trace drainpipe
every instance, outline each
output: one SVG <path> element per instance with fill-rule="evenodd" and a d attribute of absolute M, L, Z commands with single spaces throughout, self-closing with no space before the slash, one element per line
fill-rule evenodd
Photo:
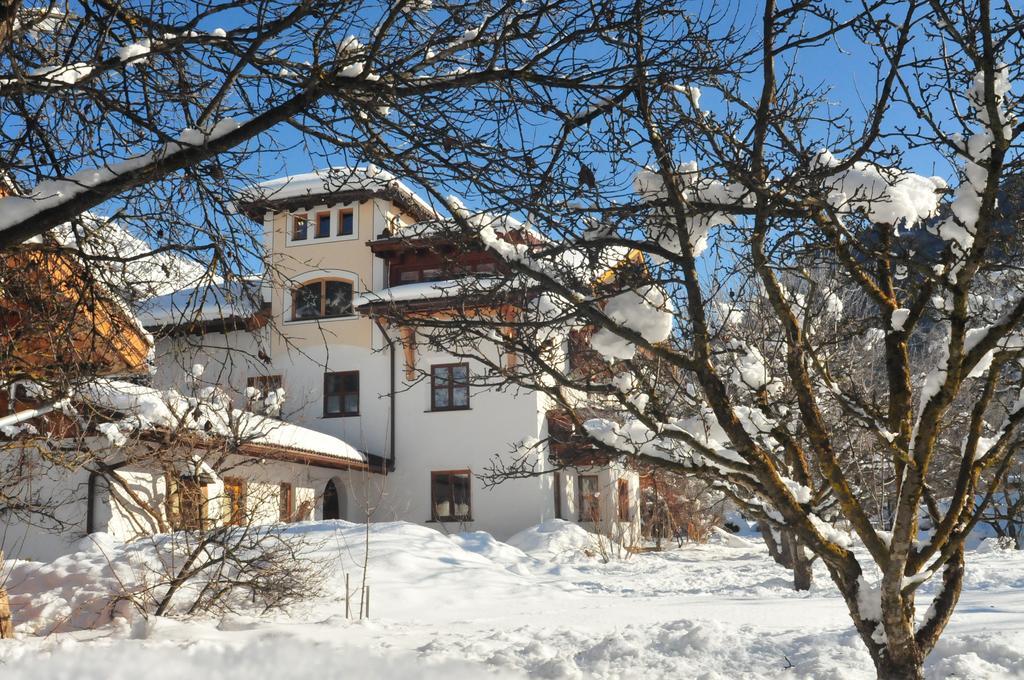
<path fill-rule="evenodd" d="M 91 470 L 88 477 L 87 484 L 87 504 L 86 535 L 91 534 L 95 532 L 95 508 L 96 482 L 100 475 L 99 470 Z M 101 464 L 107 472 L 112 472 L 126 465 L 127 461 L 109 465 L 105 465 Z"/>
<path fill-rule="evenodd" d="M 62 400 L 35 408 L 17 412 L 0 418 L 0 427 L 12 426 L 20 424 L 32 419 L 48 413 L 60 408 L 70 402 L 67 398 Z"/>
<path fill-rule="evenodd" d="M 380 330 L 389 347 L 390 361 L 389 391 L 390 407 L 390 448 L 389 457 L 387 463 L 387 471 L 392 473 L 395 469 L 396 463 L 396 421 L 397 417 L 396 402 L 396 373 L 395 362 L 396 356 L 394 340 L 387 332 L 381 323 L 380 318 L 375 316 L 374 319 L 375 323 Z"/>

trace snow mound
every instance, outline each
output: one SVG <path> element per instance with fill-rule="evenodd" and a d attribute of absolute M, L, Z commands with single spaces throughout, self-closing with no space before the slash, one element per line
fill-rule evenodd
<path fill-rule="evenodd" d="M 100 533 L 83 540 L 80 551 L 47 564 L 9 560 L 0 579 L 9 588 L 20 640 L 0 646 L 3 680 L 74 677 L 78 680 L 161 680 L 175 678 L 330 677 L 452 679 L 501 677 L 580 678 L 837 678 L 865 680 L 875 677 L 870 659 L 849 623 L 848 611 L 817 560 L 815 588 L 805 594 L 792 591 L 789 572 L 774 563 L 759 540 L 739 549 L 718 541 L 606 562 L 594 559 L 545 564 L 540 557 L 580 553 L 597 539 L 568 522 L 553 519 L 520 533 L 505 544 L 482 531 L 447 536 L 431 528 L 402 522 L 366 524 L 332 521 L 278 525 L 272 530 L 296 539 L 327 571 L 323 593 L 289 609 L 266 614 L 242 608 L 228 614 L 179 619 L 135 616 L 119 595 L 132 592 L 153 559 L 152 540 L 123 545 Z M 1018 678 L 1024 663 L 1024 550 L 971 552 L 957 616 L 926 663 L 926 678 Z M 371 589 L 372 618 L 360 621 L 344 618 L 346 574 L 356 594 L 364 583 L 363 564 L 368 564 L 364 582 Z M 935 594 L 938 578 L 922 585 L 922 603 Z M 46 638 L 31 635 L 55 629 L 71 631 Z"/>
<path fill-rule="evenodd" d="M 998 537 L 988 537 L 981 540 L 976 549 L 977 553 L 1001 552 L 1001 551 L 1014 549 L 1012 539 L 1002 539 Z"/>
<path fill-rule="evenodd" d="M 131 620 L 133 612 L 127 599 L 118 599 L 119 594 L 129 594 L 130 584 L 137 582 L 129 561 L 118 558 L 124 556 L 123 546 L 116 543 L 106 534 L 96 534 L 79 542 L 80 551 L 60 557 L 49 563 L 12 561 L 6 581 L 13 615 L 20 634 L 44 634 L 101 627 L 117 619 Z"/>
<path fill-rule="evenodd" d="M 595 537 L 580 526 L 564 520 L 555 519 L 546 521 L 517 533 L 508 539 L 507 544 L 533 557 L 544 560 L 558 561 L 568 558 L 572 559 L 591 552 L 596 548 Z"/>
<path fill-rule="evenodd" d="M 498 541 L 489 533 L 483 531 L 457 533 L 449 537 L 453 542 L 465 551 L 481 555 L 495 563 L 504 566 L 514 573 L 525 575 L 531 573 L 531 567 L 540 566 L 540 560 L 528 555 L 522 550 L 509 544 Z"/>
<path fill-rule="evenodd" d="M 749 549 L 755 547 L 756 544 L 751 541 L 719 527 L 713 527 L 713 541 L 722 545 L 735 548 L 742 548 Z"/>
<path fill-rule="evenodd" d="M 373 610 L 377 616 L 432 615 L 464 607 L 470 611 L 515 598 L 536 560 L 480 531 L 451 539 L 436 530 L 404 522 L 357 524 L 341 521 L 325 521 L 271 526 L 266 529 L 291 540 L 296 552 L 321 567 L 325 579 L 321 594 L 288 610 L 293 616 L 319 618 L 337 614 L 338 602 L 344 602 L 345 578 L 348 574 L 352 591 L 360 592 L 363 561 L 367 562 L 366 582 L 372 589 Z M 121 545 L 105 534 L 93 534 L 80 542 L 80 551 L 49 562 L 9 561 L 6 581 L 16 626 L 21 635 L 40 635 L 93 628 L 130 626 L 140 618 L 132 601 L 153 602 L 165 589 L 168 560 L 172 559 L 178 534 L 163 535 Z M 186 589 L 179 600 L 187 604 L 191 590 Z M 190 588 L 203 587 L 198 580 Z"/>

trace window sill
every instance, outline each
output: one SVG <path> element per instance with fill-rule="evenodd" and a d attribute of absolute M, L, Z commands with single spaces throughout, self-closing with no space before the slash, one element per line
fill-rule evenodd
<path fill-rule="evenodd" d="M 425 521 L 426 524 L 445 523 L 458 522 L 462 523 L 467 522 L 472 522 L 474 521 L 472 517 L 468 517 L 464 518 L 451 518 L 429 519 Z"/>
<path fill-rule="evenodd" d="M 424 411 L 426 413 L 439 413 L 456 412 L 469 411 L 473 410 L 472 407 L 459 407 L 457 408 L 447 408 L 435 409 L 431 408 Z"/>
<path fill-rule="evenodd" d="M 286 242 L 286 247 L 299 247 L 311 245 L 319 245 L 327 243 L 350 241 L 358 240 L 358 234 L 350 235 L 339 235 L 327 237 L 314 238 L 310 238 L 298 240 L 288 239 Z"/>
<path fill-rule="evenodd" d="M 325 419 L 347 418 L 354 417 L 358 417 L 362 414 L 358 412 L 356 413 L 330 414 L 323 414 L 321 418 Z"/>

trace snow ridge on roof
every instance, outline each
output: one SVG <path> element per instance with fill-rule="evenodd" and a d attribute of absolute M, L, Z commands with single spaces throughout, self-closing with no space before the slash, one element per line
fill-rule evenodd
<path fill-rule="evenodd" d="M 212 321 L 249 318 L 258 312 L 263 298 L 260 281 L 255 278 L 226 282 L 218 280 L 202 285 L 185 288 L 141 302 L 136 316 L 144 326 L 151 328 L 180 325 L 203 321 Z"/>
<path fill-rule="evenodd" d="M 394 190 L 428 214 L 435 216 L 436 212 L 430 204 L 391 173 L 371 165 L 366 166 L 339 166 L 320 169 L 307 173 L 282 177 L 260 183 L 242 194 L 242 202 L 269 201 L 276 201 L 299 197 L 312 196 L 350 191 L 367 191 L 382 192 Z"/>
<path fill-rule="evenodd" d="M 353 300 L 353 307 L 357 308 L 372 304 L 380 304 L 461 297 L 470 292 L 484 292 L 489 287 L 485 285 L 486 279 L 472 277 L 467 278 L 411 283 L 383 289 L 375 292 L 367 292 L 357 296 Z"/>
<path fill-rule="evenodd" d="M 116 423 L 119 432 L 143 431 L 163 428 L 189 431 L 204 436 L 217 436 L 234 439 L 241 443 L 294 449 L 357 462 L 367 463 L 366 456 L 344 441 L 330 435 L 254 413 L 233 408 L 213 398 L 208 400 L 186 397 L 174 390 L 163 391 L 115 379 L 98 379 L 79 387 L 77 397 L 98 409 L 122 414 L 124 418 Z M 103 431 L 115 446 L 125 443 L 113 431 Z"/>
<path fill-rule="evenodd" d="M 182 282 L 195 283 L 208 276 L 206 266 L 171 252 L 152 252 L 152 247 L 115 220 L 87 211 L 81 215 L 75 224 L 65 223 L 47 232 L 47 236 L 63 247 L 80 250 L 86 260 L 93 257 L 114 257 L 111 261 L 100 259 L 90 261 L 90 265 L 104 283 L 134 299 L 142 299 L 158 295 L 166 295 L 181 287 Z"/>

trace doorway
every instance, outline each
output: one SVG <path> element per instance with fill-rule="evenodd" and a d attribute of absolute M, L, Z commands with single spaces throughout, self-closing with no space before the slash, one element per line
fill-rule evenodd
<path fill-rule="evenodd" d="M 324 490 L 322 504 L 323 511 L 322 516 L 324 520 L 332 520 L 345 519 L 345 514 L 344 509 L 347 504 L 343 485 L 338 481 L 332 479 L 327 482 Z"/>

